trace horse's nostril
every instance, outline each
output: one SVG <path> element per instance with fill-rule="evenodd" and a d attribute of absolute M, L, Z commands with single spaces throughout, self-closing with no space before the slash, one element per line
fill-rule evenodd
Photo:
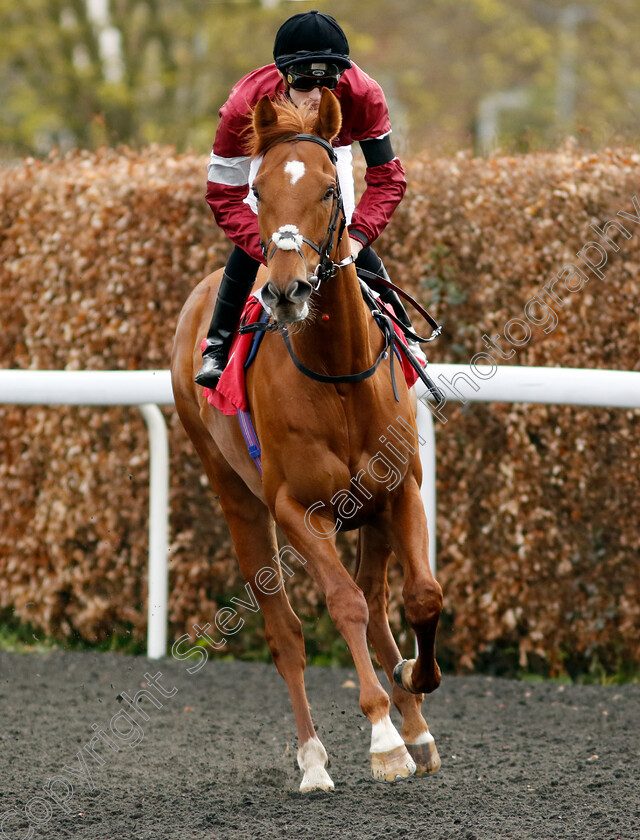
<path fill-rule="evenodd" d="M 285 292 L 273 281 L 267 281 L 263 287 L 262 292 L 262 299 L 265 305 L 273 310 L 277 307 L 294 307 L 297 309 L 305 305 L 313 290 L 312 284 L 304 280 L 292 280 L 288 285 Z"/>
<path fill-rule="evenodd" d="M 286 297 L 290 300 L 296 302 L 305 302 L 311 294 L 312 290 L 311 284 L 306 281 L 297 280 L 292 283 L 287 290 Z"/>
<path fill-rule="evenodd" d="M 269 281 L 264 285 L 262 292 L 262 297 L 264 302 L 269 306 L 271 306 L 275 304 L 279 298 L 279 292 L 275 286 Z"/>

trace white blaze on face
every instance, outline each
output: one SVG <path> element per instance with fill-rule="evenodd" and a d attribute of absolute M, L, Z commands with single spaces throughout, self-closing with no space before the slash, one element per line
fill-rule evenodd
<path fill-rule="evenodd" d="M 302 161 L 294 160 L 286 162 L 285 171 L 290 177 L 292 186 L 294 185 L 302 178 L 305 173 L 305 166 Z"/>

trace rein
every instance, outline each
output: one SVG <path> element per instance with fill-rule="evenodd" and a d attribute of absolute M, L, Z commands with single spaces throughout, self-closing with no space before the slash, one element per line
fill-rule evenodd
<path fill-rule="evenodd" d="M 339 376 L 322 374 L 316 372 L 307 367 L 296 357 L 290 342 L 288 331 L 285 324 L 281 329 L 284 343 L 296 368 L 310 378 L 316 381 L 327 383 L 355 383 L 363 381 L 373 375 L 377 369 L 381 361 L 391 354 L 391 376 L 395 400 L 399 401 L 393 365 L 393 359 L 395 348 L 395 331 L 387 314 L 377 311 L 373 313 L 382 329 L 385 340 L 383 348 L 373 365 L 364 371 L 357 373 Z M 379 321 L 377 316 L 385 320 Z"/>
<path fill-rule="evenodd" d="M 357 268 L 358 275 L 365 280 L 370 279 L 392 290 L 411 304 L 429 325 L 433 331 L 431 336 L 425 338 L 420 336 L 400 321 L 393 313 L 389 313 L 389 317 L 400 327 L 405 335 L 412 340 L 421 343 L 431 342 L 440 336 L 443 328 L 435 320 L 412 296 L 391 281 L 386 279 L 380 275 L 371 272 L 365 269 Z"/>
<path fill-rule="evenodd" d="M 362 372 L 340 376 L 321 374 L 307 367 L 295 356 L 286 325 L 270 324 L 259 322 L 239 327 L 239 333 L 243 333 L 280 329 L 285 345 L 296 368 L 311 379 L 326 383 L 354 383 L 363 381 L 373 375 L 383 359 L 390 355 L 390 371 L 395 399 L 399 402 L 393 363 L 395 352 L 395 332 L 392 321 L 398 324 L 410 339 L 422 343 L 432 341 L 440 335 L 442 328 L 423 307 L 408 294 L 390 281 L 363 269 L 358 269 L 358 273 L 390 288 L 410 303 L 429 324 L 433 331 L 431 337 L 423 338 L 405 326 L 393 315 L 374 305 L 365 297 L 374 317 L 381 329 L 385 339 L 383 348 L 373 365 Z M 352 255 L 335 264 L 331 257 L 334 247 L 334 240 L 337 232 L 336 249 L 340 244 L 346 225 L 339 180 L 336 174 L 336 187 L 333 199 L 333 209 L 325 237 L 320 245 L 301 235 L 295 227 L 279 232 L 277 239 L 273 235 L 267 243 L 259 242 L 267 264 L 278 249 L 296 251 L 307 266 L 307 261 L 301 249 L 302 241 L 320 255 L 320 260 L 312 276 L 315 280 L 314 291 L 336 274 L 338 270 L 355 262 Z M 327 152 L 334 166 L 337 166 L 337 157 L 333 148 L 327 140 L 316 135 L 299 133 L 286 142 L 305 141 L 317 143 Z M 407 352 L 407 357 L 439 403 L 443 398 L 422 367 Z M 274 248 L 269 252 L 271 244 Z"/>

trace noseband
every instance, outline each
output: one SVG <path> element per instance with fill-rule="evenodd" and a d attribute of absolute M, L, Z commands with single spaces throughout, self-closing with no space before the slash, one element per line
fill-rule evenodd
<path fill-rule="evenodd" d="M 260 242 L 263 254 L 268 263 L 277 250 L 292 250 L 299 254 L 306 266 L 307 262 L 300 246 L 303 242 L 309 246 L 320 256 L 320 260 L 312 276 L 312 284 L 315 292 L 321 284 L 334 276 L 337 270 L 353 262 L 353 257 L 349 257 L 337 264 L 330 258 L 334 248 L 334 241 L 337 233 L 336 248 L 340 242 L 346 226 L 339 180 L 336 172 L 336 188 L 334 194 L 332 212 L 328 227 L 322 243 L 318 245 L 306 237 L 300 234 L 295 226 L 287 226 L 276 234 L 266 243 Z M 305 141 L 313 142 L 321 146 L 328 154 L 334 166 L 337 166 L 337 157 L 333 148 L 328 141 L 316 135 L 299 133 L 286 142 Z M 268 251 L 273 244 L 272 252 Z"/>

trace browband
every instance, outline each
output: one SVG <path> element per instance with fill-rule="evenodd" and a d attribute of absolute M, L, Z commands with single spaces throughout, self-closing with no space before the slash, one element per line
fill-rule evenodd
<path fill-rule="evenodd" d="M 302 133 L 295 136 L 291 139 L 291 142 L 299 140 L 314 142 L 323 147 L 328 154 L 333 164 L 337 165 L 337 157 L 335 151 L 329 142 L 323 138 L 316 135 Z"/>

